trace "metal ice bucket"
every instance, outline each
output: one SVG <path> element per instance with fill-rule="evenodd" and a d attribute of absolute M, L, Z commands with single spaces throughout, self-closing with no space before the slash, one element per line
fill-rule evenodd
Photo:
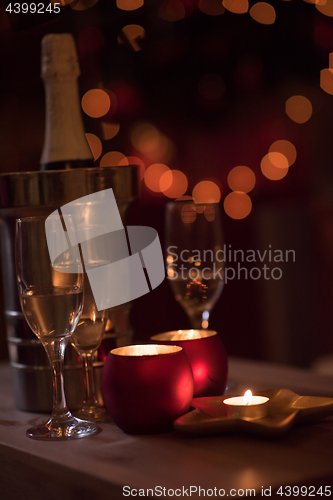
<path fill-rule="evenodd" d="M 15 228 L 15 218 L 38 215 L 48 215 L 53 211 L 63 205 L 86 195 L 109 188 L 113 189 L 119 210 L 124 223 L 125 213 L 130 204 L 139 197 L 138 166 L 111 167 L 71 170 L 5 174 L 0 174 L 0 222 L 1 256 L 6 327 L 10 361 L 12 369 L 15 403 L 19 409 L 30 411 L 50 411 L 52 407 L 52 378 L 50 366 L 43 346 L 27 325 L 21 310 L 16 283 L 14 250 Z M 131 344 L 132 331 L 129 319 L 130 302 L 109 310 L 109 318 L 104 339 L 98 353 L 95 370 L 97 397 L 101 402 L 100 381 L 105 357 L 111 348 Z M 78 409 L 83 401 L 84 393 L 83 371 L 75 350 L 71 345 L 67 347 L 65 359 L 65 388 L 68 405 L 71 409 Z"/>

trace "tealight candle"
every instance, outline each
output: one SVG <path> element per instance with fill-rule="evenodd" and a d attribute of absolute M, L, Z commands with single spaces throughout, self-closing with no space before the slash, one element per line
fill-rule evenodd
<path fill-rule="evenodd" d="M 226 352 L 224 347 L 222 341 L 216 331 L 208 330 L 185 330 L 171 331 L 156 335 L 151 338 L 155 343 L 181 346 L 184 350 L 190 361 L 193 373 L 194 383 L 194 397 L 210 396 L 214 396 L 223 394 L 226 386 L 228 374 L 228 361 Z"/>
<path fill-rule="evenodd" d="M 149 344 L 122 347 L 111 350 L 106 360 L 102 375 L 102 390 L 105 406 L 117 425 L 125 432 L 133 434 L 154 433 L 172 430 L 173 421 L 183 414 L 189 411 L 193 395 L 193 376 L 189 361 L 183 349 L 177 346 Z"/>
<path fill-rule="evenodd" d="M 269 398 L 262 396 L 253 396 L 251 391 L 247 390 L 243 396 L 224 399 L 223 403 L 226 407 L 228 416 L 231 416 L 235 418 L 241 418 L 245 420 L 255 420 L 264 418 L 268 415 L 269 411 L 268 404 Z"/>

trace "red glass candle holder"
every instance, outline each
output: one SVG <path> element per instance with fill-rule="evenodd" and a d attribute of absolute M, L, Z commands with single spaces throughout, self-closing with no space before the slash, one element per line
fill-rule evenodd
<path fill-rule="evenodd" d="M 142 345 L 138 346 L 129 346 L 113 349 L 109 354 L 106 360 L 102 375 L 102 390 L 105 406 L 117 425 L 126 433 L 137 434 L 164 432 L 172 429 L 174 420 L 183 414 L 189 411 L 193 395 L 193 377 L 190 363 L 183 349 L 179 346 L 163 345 Z"/>
<path fill-rule="evenodd" d="M 213 396 L 223 394 L 226 388 L 228 373 L 228 361 L 226 352 L 222 341 L 216 331 L 208 330 L 179 330 L 167 332 L 153 336 L 151 340 L 157 343 L 169 345 L 176 345 L 182 347 L 190 360 L 194 379 L 194 397 Z"/>

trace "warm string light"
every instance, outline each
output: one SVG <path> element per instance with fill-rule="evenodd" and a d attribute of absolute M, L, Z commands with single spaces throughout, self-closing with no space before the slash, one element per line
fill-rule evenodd
<path fill-rule="evenodd" d="M 126 165 L 135 163 L 140 165 L 140 176 L 150 190 L 161 193 L 170 198 L 178 198 L 186 192 L 188 185 L 187 175 L 178 170 L 172 170 L 164 163 L 154 163 L 147 170 L 144 163 L 139 157 L 127 157 L 120 152 L 110 151 L 103 156 L 100 162 L 100 166 L 115 165 Z M 232 192 L 224 199 L 224 208 L 229 216 L 236 219 L 244 218 L 251 212 L 252 202 L 247 193 L 253 189 L 256 181 L 254 172 L 246 166 L 232 168 L 228 175 L 228 184 Z M 223 3 L 213 0 L 200 0 L 197 8 L 207 15 L 221 15 L 226 10 L 239 14 L 248 12 L 253 19 L 262 24 L 273 24 L 276 18 L 276 13 L 273 6 L 265 2 L 258 2 L 250 8 L 247 0 L 223 0 Z M 289 167 L 296 161 L 296 149 L 290 141 L 280 140 L 272 144 L 260 163 L 261 172 L 270 180 L 281 180 L 288 173 Z M 132 129 L 131 138 L 132 144 L 144 155 L 153 157 L 163 156 L 163 150 L 170 148 L 171 141 L 153 125 L 146 122 L 140 122 Z M 111 106 L 110 94 L 100 89 L 92 89 L 82 97 L 82 108 L 90 117 L 99 118 L 108 113 Z M 304 123 L 312 116 L 312 103 L 304 96 L 296 95 L 287 99 L 285 110 L 290 119 L 298 123 Z M 199 94 L 207 100 L 221 99 L 224 92 L 224 84 L 220 76 L 211 74 L 202 77 L 198 85 Z M 221 198 L 220 188 L 213 181 L 201 181 L 194 188 L 192 194 L 196 203 L 218 203 Z M 126 25 L 118 38 L 119 43 L 129 43 L 134 50 L 140 50 L 142 41 L 145 36 L 145 31 L 140 25 Z M 168 20 L 179 20 L 185 16 L 185 8 L 179 0 L 166 0 L 161 4 L 159 16 Z M 333 53 L 331 53 L 329 67 L 321 71 L 321 88 L 328 93 L 333 94 Z M 119 130 L 119 124 L 101 122 L 103 140 L 107 140 L 116 136 Z M 86 134 L 95 160 L 102 155 L 102 145 L 100 139 L 93 134 Z M 119 9 L 128 11 L 138 9 L 144 4 L 144 0 L 116 0 Z M 330 7 L 333 0 L 329 0 L 324 4 L 319 0 L 309 0 L 326 15 L 330 15 Z M 184 220 L 193 221 L 196 217 L 196 209 L 186 206 L 183 213 Z M 204 212 L 207 220 L 212 220 L 216 213 L 209 211 Z M 87 5 L 95 0 L 79 0 Z"/>
<path fill-rule="evenodd" d="M 123 27 L 118 36 L 117 40 L 120 45 L 126 45 L 136 52 L 142 50 L 143 42 L 146 36 L 145 30 L 142 26 L 134 24 L 130 24 Z"/>
<path fill-rule="evenodd" d="M 274 23 L 276 19 L 276 14 L 275 10 L 273 6 L 265 2 L 257 2 L 250 8 L 249 13 L 252 18 L 256 21 L 262 24 L 269 25 Z"/>
<path fill-rule="evenodd" d="M 91 117 L 95 118 L 99 118 L 107 114 L 110 109 L 111 105 L 111 101 L 108 93 L 101 89 L 91 89 L 84 94 L 82 98 L 81 104 L 84 112 Z"/>

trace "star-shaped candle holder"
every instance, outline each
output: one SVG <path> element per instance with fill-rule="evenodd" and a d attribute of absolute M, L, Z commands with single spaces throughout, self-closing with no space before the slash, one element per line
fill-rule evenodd
<path fill-rule="evenodd" d="M 246 433 L 267 436 L 275 436 L 283 434 L 290 430 L 295 424 L 308 424 L 333 415 L 333 398 L 308 396 L 301 396 L 288 389 L 278 388 L 253 393 L 257 395 L 269 398 L 268 405 L 268 415 L 254 420 L 231 415 L 224 401 L 230 396 L 222 396 L 194 398 L 192 402 L 193 410 L 178 418 L 174 423 L 174 428 L 182 433 L 192 435 L 204 435 L 228 433 Z"/>

